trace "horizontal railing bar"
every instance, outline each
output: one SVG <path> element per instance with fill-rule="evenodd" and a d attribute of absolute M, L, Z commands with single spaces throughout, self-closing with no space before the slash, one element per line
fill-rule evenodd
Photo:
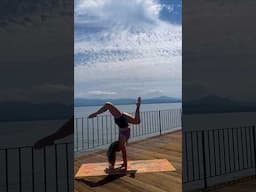
<path fill-rule="evenodd" d="M 44 148 L 47 147 L 58 145 L 64 145 L 69 144 L 73 145 L 75 143 L 71 142 L 73 143 L 69 142 L 65 142 L 67 143 L 56 143 L 51 145 L 47 145 L 41 148 L 35 148 L 34 146 L 24 146 L 18 147 L 20 146 L 14 147 L 0 147 L 0 150 L 5 150 L 5 149 L 9 150 L 20 149 L 27 149 L 25 148 L 30 149 L 32 148 L 36 150 L 37 149 L 39 150 Z"/>
<path fill-rule="evenodd" d="M 74 152 L 84 152 L 95 149 L 103 147 L 109 144 L 118 138 L 118 126 L 113 122 L 114 118 L 111 114 L 103 115 L 99 115 L 92 119 L 88 119 L 88 117 L 77 117 L 74 122 L 76 123 L 75 143 Z M 162 110 L 152 110 L 144 111 L 140 112 L 141 118 L 141 124 L 137 125 L 130 124 L 131 131 L 131 135 L 130 139 L 139 139 L 142 137 L 158 134 L 162 132 L 170 130 L 181 126 L 181 114 L 182 110 L 179 106 L 178 108 Z M 175 117 L 176 121 L 170 121 L 170 119 L 174 119 Z M 135 114 L 133 111 L 131 114 Z"/>
<path fill-rule="evenodd" d="M 240 176 L 236 173 L 248 171 L 252 171 L 253 173 L 247 172 L 251 176 L 256 176 L 256 155 L 255 132 L 255 125 L 242 125 L 244 126 L 227 127 L 223 128 L 190 130 L 183 130 L 183 144 L 185 151 L 182 152 L 185 157 L 185 161 L 183 161 L 183 172 L 184 176 L 182 179 L 182 183 L 185 184 L 195 182 L 204 182 L 204 187 L 199 187 L 202 189 L 206 189 L 214 184 L 209 185 L 208 180 L 215 178 L 226 177 L 226 175 L 230 175 L 235 174 L 238 176 Z M 201 154 L 202 156 L 195 156 L 188 147 L 193 147 L 193 151 L 199 152 L 203 147 L 205 149 Z M 204 176 L 202 177 L 200 176 L 201 172 L 199 170 L 204 169 Z M 208 157 L 203 162 L 199 159 L 202 159 L 202 157 Z M 226 179 L 227 180 L 222 182 L 227 182 L 231 179 Z M 200 145 L 198 140 L 202 140 Z M 192 163 L 197 161 L 198 165 L 194 163 Z M 192 146 L 193 142 L 195 145 Z M 243 177 L 242 175 L 239 177 Z"/>
<path fill-rule="evenodd" d="M 180 110 L 182 109 L 180 108 L 177 108 L 173 109 L 168 109 L 154 110 L 141 111 L 140 113 L 154 112 L 158 113 L 159 111 L 164 112 L 169 112 L 167 111 L 174 112 L 172 111 L 177 111 L 182 112 Z M 111 114 L 99 114 L 97 117 L 113 116 Z M 75 117 L 75 119 L 89 118 L 87 117 L 89 116 L 82 116 L 78 117 Z M 131 114 L 135 114 L 135 112 L 127 112 Z"/>
<path fill-rule="evenodd" d="M 219 128 L 207 129 L 203 129 L 199 130 L 201 129 L 193 130 L 184 130 L 184 127 L 183 129 L 183 133 L 199 132 L 204 131 L 210 131 L 217 130 L 215 131 L 220 130 L 234 129 L 241 128 L 247 128 L 248 129 L 252 127 L 254 125 L 245 125 L 247 126 L 237 127 L 233 127 Z"/>

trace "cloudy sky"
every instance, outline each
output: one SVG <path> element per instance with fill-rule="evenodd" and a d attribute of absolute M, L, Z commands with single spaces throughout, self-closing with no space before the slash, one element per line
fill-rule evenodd
<path fill-rule="evenodd" d="M 256 85 L 256 81 L 254 80 L 256 68 L 255 61 L 256 50 L 255 47 L 256 37 L 255 33 L 256 29 L 256 25 L 252 24 L 252 18 L 256 18 L 255 5 L 255 1 L 251 0 L 245 1 L 225 1 L 221 0 L 215 1 L 207 0 L 199 0 L 195 1 L 188 1 L 183 4 L 183 45 L 182 49 L 183 53 L 183 85 L 183 101 L 195 99 L 209 95 L 216 95 L 222 97 L 227 97 L 234 100 L 250 102 L 256 102 L 256 93 L 255 89 Z"/>
<path fill-rule="evenodd" d="M 75 0 L 75 67 L 74 71 L 75 75 L 75 98 L 133 98 L 139 95 L 145 98 L 163 96 L 181 97 L 181 61 L 181 45 L 182 41 L 181 32 L 181 1 L 177 0 L 171 1 L 159 0 Z"/>
<path fill-rule="evenodd" d="M 2 48 L 0 54 L 0 71 L 1 75 L 0 88 L 1 86 L 0 102 L 21 102 L 44 103 L 50 103 L 55 102 L 69 104 L 73 104 L 73 77 L 74 73 L 73 62 L 73 3 L 62 0 L 57 2 L 53 0 L 36 1 L 30 0 L 21 0 L 17 2 L 5 1 L 0 1 L 0 48 Z"/>

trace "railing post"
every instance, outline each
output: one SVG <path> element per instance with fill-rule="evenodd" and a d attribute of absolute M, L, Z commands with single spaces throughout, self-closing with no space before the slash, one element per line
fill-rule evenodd
<path fill-rule="evenodd" d="M 66 161 L 66 172 L 67 178 L 66 176 L 67 180 L 67 192 L 71 191 L 68 189 L 70 188 L 69 185 L 70 187 L 69 182 L 69 159 L 67 158 L 69 158 L 68 154 L 69 156 L 68 151 L 68 145 L 66 142 L 65 147 Z"/>
<path fill-rule="evenodd" d="M 76 145 L 77 153 L 79 151 L 78 144 L 79 146 L 78 139 L 78 118 L 75 119 L 75 123 L 76 137 L 76 144 L 77 146 Z"/>
<path fill-rule="evenodd" d="M 161 134 L 162 130 L 160 129 L 162 129 L 161 126 L 161 114 L 160 116 L 161 111 L 159 109 L 159 122 L 160 134 L 161 136 L 162 132 Z"/>
<path fill-rule="evenodd" d="M 82 150 L 84 150 L 84 117 L 82 117 Z"/>
<path fill-rule="evenodd" d="M 19 167 L 19 191 L 21 192 L 22 190 L 22 168 L 21 165 L 22 167 L 21 162 L 21 149 L 23 148 L 18 148 L 18 153 Z"/>
<path fill-rule="evenodd" d="M 47 191 L 47 178 L 46 163 L 46 159 L 47 161 L 46 154 L 46 145 L 43 149 L 43 158 L 44 158 L 43 162 L 44 166 L 43 164 L 44 170 L 44 190 Z"/>
<path fill-rule="evenodd" d="M 180 124 L 179 126 L 182 128 L 182 108 L 180 108 L 180 116 L 179 114 L 180 122 L 179 120 Z"/>
<path fill-rule="evenodd" d="M 8 149 L 5 149 L 5 166 L 6 164 L 5 171 L 5 178 L 6 184 L 5 182 L 6 186 L 6 192 L 10 191 L 9 190 L 9 186 L 8 173 Z"/>
<path fill-rule="evenodd" d="M 31 161 L 32 165 L 32 191 L 34 192 L 35 190 L 35 176 L 34 161 L 34 150 L 32 146 L 31 148 L 31 154 L 32 160 L 31 158 L 32 163 Z"/>
<path fill-rule="evenodd" d="M 254 163 L 255 175 L 256 177 L 256 139 L 255 135 L 256 137 L 255 130 L 255 126 L 252 126 L 253 130 L 253 138 L 254 152 Z"/>
<path fill-rule="evenodd" d="M 205 150 L 205 142 L 204 131 L 201 131 L 202 143 L 202 150 L 203 160 L 203 164 L 204 178 L 204 189 L 208 188 L 207 187 L 207 178 L 206 169 L 206 165 Z"/>

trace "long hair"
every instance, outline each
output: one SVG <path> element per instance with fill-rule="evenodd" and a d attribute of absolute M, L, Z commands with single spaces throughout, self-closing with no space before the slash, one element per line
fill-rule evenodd
<path fill-rule="evenodd" d="M 111 144 L 108 149 L 107 153 L 108 161 L 111 163 L 115 162 L 116 154 L 117 151 L 120 151 L 119 146 L 119 141 L 116 141 L 112 143 Z"/>

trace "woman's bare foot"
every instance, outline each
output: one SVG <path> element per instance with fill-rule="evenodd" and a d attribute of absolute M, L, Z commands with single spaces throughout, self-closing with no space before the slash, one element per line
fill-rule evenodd
<path fill-rule="evenodd" d="M 140 107 L 141 101 L 141 97 L 138 97 L 137 100 L 136 104 L 139 108 Z"/>

